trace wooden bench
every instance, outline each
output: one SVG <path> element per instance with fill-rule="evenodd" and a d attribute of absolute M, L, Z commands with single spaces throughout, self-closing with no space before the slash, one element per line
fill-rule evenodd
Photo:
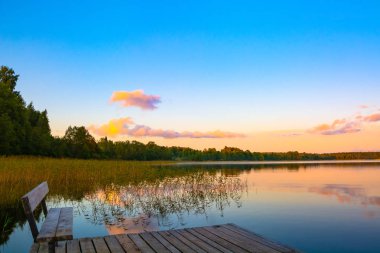
<path fill-rule="evenodd" d="M 43 182 L 31 191 L 23 196 L 21 199 L 26 216 L 35 242 L 46 242 L 51 243 L 62 240 L 69 240 L 73 239 L 73 207 L 55 208 L 51 208 L 48 210 L 46 205 L 45 198 L 49 191 L 48 187 L 47 182 Z M 45 216 L 45 220 L 41 227 L 40 231 L 38 231 L 37 225 L 33 214 L 34 210 L 41 204 L 43 212 Z"/>

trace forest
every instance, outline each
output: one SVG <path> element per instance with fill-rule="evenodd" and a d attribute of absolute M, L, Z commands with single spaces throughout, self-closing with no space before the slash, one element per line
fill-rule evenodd
<path fill-rule="evenodd" d="M 301 153 L 296 151 L 284 152 L 254 152 L 233 147 L 225 147 L 219 151 L 214 148 L 199 150 L 186 147 L 175 147 L 160 146 L 151 141 L 146 144 L 136 141 L 113 141 L 104 137 L 97 141 L 84 126 L 69 126 L 63 137 L 52 136 L 47 111 L 39 111 L 35 109 L 32 103 L 26 104 L 20 93 L 16 89 L 18 77 L 12 69 L 1 65 L 0 72 L 0 155 L 6 156 L 17 155 L 26 155 L 65 158 L 98 159 L 137 160 L 143 161 L 158 160 L 191 161 L 236 161 L 240 160 L 259 161 L 304 160 L 339 160 L 362 159 L 380 159 L 380 152 L 355 152 L 318 154 L 310 153 Z"/>

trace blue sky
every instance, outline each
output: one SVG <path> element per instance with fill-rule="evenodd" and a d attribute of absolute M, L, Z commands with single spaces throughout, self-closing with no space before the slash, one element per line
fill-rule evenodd
<path fill-rule="evenodd" d="M 196 147 L 235 145 L 251 149 L 267 149 L 264 136 L 255 138 L 255 134 L 274 131 L 303 132 L 318 125 L 357 114 L 359 105 L 368 105 L 367 114 L 374 113 L 379 109 L 380 79 L 380 3 L 373 1 L 264 1 L 165 1 L 67 1 L 54 3 L 50 1 L 0 1 L 0 64 L 12 67 L 21 77 L 18 86 L 27 102 L 33 101 L 38 110 L 47 108 L 53 133 L 63 134 L 68 125 L 101 125 L 114 118 L 130 117 L 140 124 L 156 129 L 168 129 L 178 131 L 211 131 L 218 130 L 241 133 L 249 136 L 243 140 L 170 140 L 151 138 L 161 144 L 181 144 Z M 125 108 L 108 102 L 114 91 L 131 91 L 141 89 L 148 94 L 160 95 L 161 101 L 156 111 L 145 111 L 138 108 Z M 345 135 L 348 144 L 335 149 L 359 149 L 380 149 L 376 144 L 362 143 L 357 147 L 352 145 L 355 133 Z M 307 145 L 295 146 L 293 141 L 279 150 L 304 149 L 311 150 L 317 139 L 309 137 Z M 317 147 L 316 151 L 327 151 L 331 140 L 327 139 Z M 129 139 L 128 135 L 119 139 Z"/>

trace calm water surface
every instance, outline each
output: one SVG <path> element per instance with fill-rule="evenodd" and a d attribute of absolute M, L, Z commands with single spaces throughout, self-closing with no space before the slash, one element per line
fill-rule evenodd
<path fill-rule="evenodd" d="M 338 164 L 240 164 L 193 164 L 171 165 L 161 170 L 179 171 L 164 174 L 155 180 L 143 180 L 120 182 L 109 181 L 106 185 L 85 194 L 77 199 L 69 199 L 59 195 L 50 196 L 47 203 L 49 207 L 62 206 L 74 206 L 74 237 L 85 237 L 155 230 L 160 230 L 227 223 L 233 223 L 305 252 L 380 252 L 380 163 Z M 2 241 L 1 252 L 26 252 L 33 241 L 28 224 L 14 226 L 16 227 Z M 39 225 L 43 219 L 41 215 Z"/>

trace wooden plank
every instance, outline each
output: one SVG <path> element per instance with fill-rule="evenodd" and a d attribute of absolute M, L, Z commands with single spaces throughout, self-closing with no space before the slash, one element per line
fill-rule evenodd
<path fill-rule="evenodd" d="M 175 247 L 171 244 L 159 234 L 157 233 L 159 232 L 150 232 L 150 234 L 154 237 L 163 245 L 172 253 L 180 253 L 180 251 Z"/>
<path fill-rule="evenodd" d="M 215 248 L 206 242 L 202 241 L 202 240 L 183 229 L 178 229 L 180 230 L 176 230 L 176 232 L 188 240 L 193 243 L 207 252 L 222 252 Z"/>
<path fill-rule="evenodd" d="M 91 238 L 83 238 L 79 239 L 81 251 L 83 253 L 96 253 L 93 243 L 92 244 Z"/>
<path fill-rule="evenodd" d="M 59 219 L 56 232 L 55 239 L 58 240 L 69 240 L 73 239 L 73 208 L 71 207 L 63 207 L 65 208 L 61 208 Z"/>
<path fill-rule="evenodd" d="M 49 192 L 48 186 L 46 181 L 45 181 L 26 194 L 22 197 L 23 200 L 27 200 L 31 209 L 31 211 L 34 211 L 36 208 Z"/>
<path fill-rule="evenodd" d="M 32 243 L 31 249 L 30 247 L 29 253 L 38 253 L 39 245 L 38 243 L 34 243 L 33 245 Z"/>
<path fill-rule="evenodd" d="M 120 244 L 126 252 L 134 253 L 141 252 L 134 242 L 125 234 L 120 234 L 115 236 L 119 242 Z"/>
<path fill-rule="evenodd" d="M 138 235 L 140 234 L 128 234 L 128 236 L 136 245 L 140 250 L 141 252 L 148 253 L 154 253 L 154 252 L 150 246 Z"/>
<path fill-rule="evenodd" d="M 78 253 L 82 252 L 89 253 L 110 253 L 141 252 L 152 253 L 156 252 L 171 253 L 218 252 L 229 253 L 233 252 L 242 253 L 250 252 L 261 253 L 298 252 L 292 249 L 268 240 L 247 230 L 241 228 L 233 224 L 228 224 L 224 225 L 220 225 L 196 228 L 183 229 L 154 232 L 145 232 L 138 234 L 125 234 L 121 235 L 92 238 L 84 238 L 77 240 L 61 241 L 56 244 L 55 249 L 55 253 Z M 49 252 L 49 245 L 46 241 L 39 244 L 33 244 L 30 249 L 30 253 Z M 51 219 L 59 209 L 53 208 L 49 213 L 51 212 L 46 220 L 48 226 Z M 72 207 L 63 212 L 64 209 L 58 212 L 64 217 L 72 213 Z M 54 244 L 51 244 L 52 248 L 50 250 L 54 250 Z"/>
<path fill-rule="evenodd" d="M 37 241 L 40 242 L 48 242 L 53 240 L 55 236 L 61 209 L 59 208 L 51 208 L 49 211 L 48 215 L 45 220 L 37 237 Z"/>
<path fill-rule="evenodd" d="M 284 252 L 295 252 L 297 251 L 293 249 L 286 246 L 270 240 L 263 237 L 262 236 L 240 227 L 234 224 L 230 223 L 231 224 L 220 225 L 242 235 L 253 240 L 260 242 L 265 245 L 269 246 L 279 251 Z"/>
<path fill-rule="evenodd" d="M 108 246 L 108 247 L 112 253 L 123 253 L 125 252 L 119 242 L 115 236 L 106 236 L 104 238 Z"/>
<path fill-rule="evenodd" d="M 105 238 L 99 237 L 97 238 L 92 238 L 92 241 L 94 245 L 95 249 L 97 253 L 110 253 L 110 252 L 104 239 Z"/>
<path fill-rule="evenodd" d="M 193 250 L 188 246 L 182 242 L 174 236 L 168 232 L 166 231 L 159 231 L 161 232 L 157 232 L 170 243 L 176 247 L 176 248 L 182 252 L 187 253 L 191 253 L 196 252 Z"/>
<path fill-rule="evenodd" d="M 251 252 L 266 253 L 280 253 L 280 251 L 278 251 L 272 248 L 250 239 L 235 232 L 218 225 L 217 226 L 205 227 L 205 229 L 225 239 Z"/>
<path fill-rule="evenodd" d="M 78 253 L 82 252 L 80 250 L 80 246 L 79 241 L 78 239 L 74 239 L 74 240 L 67 241 L 66 243 L 67 253 Z"/>
<path fill-rule="evenodd" d="M 199 253 L 207 253 L 203 249 L 199 247 L 195 244 L 190 241 L 180 234 L 175 230 L 169 230 L 168 232 L 170 233 L 181 241 L 187 245 L 192 249 Z"/>
<path fill-rule="evenodd" d="M 55 253 L 66 253 L 66 241 L 60 241 L 56 243 L 55 248 Z"/>
<path fill-rule="evenodd" d="M 219 244 L 225 248 L 232 251 L 233 252 L 240 253 L 244 253 L 249 252 L 245 250 L 228 241 L 227 241 L 222 238 L 217 236 L 212 233 L 209 232 L 203 228 L 194 228 L 191 230 L 193 230 L 206 237 L 212 241 Z"/>
<path fill-rule="evenodd" d="M 39 248 L 38 253 L 49 253 L 49 247 L 48 242 L 42 242 L 44 243 L 40 243 L 40 247 Z"/>
<path fill-rule="evenodd" d="M 154 237 L 150 234 L 152 233 L 144 232 L 146 233 L 140 233 L 140 235 L 150 246 L 153 249 L 157 252 L 170 253 L 170 251 Z"/>
<path fill-rule="evenodd" d="M 213 241 L 199 233 L 192 229 L 186 229 L 184 230 L 191 234 L 205 242 L 217 249 L 221 252 L 226 253 L 233 253 L 233 252 L 225 248 L 219 244 Z"/>

